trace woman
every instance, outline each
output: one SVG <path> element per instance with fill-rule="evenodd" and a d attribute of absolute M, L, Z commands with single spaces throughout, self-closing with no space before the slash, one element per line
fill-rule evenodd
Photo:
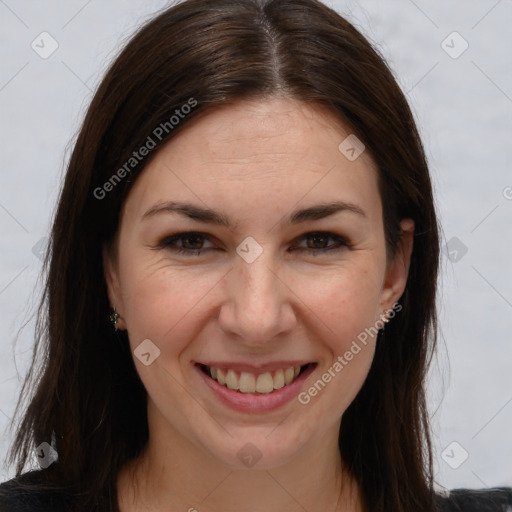
<path fill-rule="evenodd" d="M 17 477 L 1 486 L 0 510 L 132 511 L 139 510 L 255 510 L 362 511 L 506 510 L 512 503 L 512 490 L 456 491 L 445 497 L 434 492 L 430 438 L 424 388 L 425 375 L 435 344 L 436 318 L 435 304 L 439 246 L 437 221 L 427 163 L 411 111 L 385 62 L 358 31 L 339 15 L 316 0 L 187 0 L 163 12 L 135 35 L 110 68 L 91 103 L 71 156 L 52 231 L 45 301 L 42 305 L 37 351 L 41 370 L 30 370 L 23 392 L 34 391 L 21 422 L 10 459 L 17 464 Z M 24 473 L 34 448 L 42 469 Z"/>

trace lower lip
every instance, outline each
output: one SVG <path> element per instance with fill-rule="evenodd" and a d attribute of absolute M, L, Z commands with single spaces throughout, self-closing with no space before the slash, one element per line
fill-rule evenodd
<path fill-rule="evenodd" d="M 294 399 L 299 394 L 301 386 L 304 382 L 314 370 L 317 365 L 311 365 L 291 383 L 280 389 L 267 394 L 247 393 L 243 393 L 232 390 L 214 380 L 206 375 L 197 364 L 193 366 L 206 384 L 223 403 L 233 409 L 244 412 L 267 412 L 279 408 Z"/>

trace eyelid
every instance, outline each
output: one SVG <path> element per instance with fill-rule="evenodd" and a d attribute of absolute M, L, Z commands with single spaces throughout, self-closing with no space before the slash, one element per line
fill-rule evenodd
<path fill-rule="evenodd" d="M 175 242 L 188 236 L 198 236 L 211 243 L 211 239 L 216 238 L 207 233 L 192 231 L 184 231 L 164 237 L 153 249 L 167 249 L 177 254 L 192 255 L 200 255 L 202 251 L 213 249 L 218 249 L 218 247 L 195 249 L 187 249 L 176 246 L 172 247 Z M 294 248 L 294 250 L 305 251 L 313 255 L 319 255 L 346 249 L 352 249 L 353 245 L 347 237 L 328 231 L 318 231 L 309 231 L 297 237 L 292 241 L 295 243 L 304 240 L 308 237 L 317 235 L 321 235 L 325 236 L 329 239 L 335 240 L 336 247 L 331 247 L 315 249 L 304 247 Z"/>
<path fill-rule="evenodd" d="M 182 231 L 163 237 L 159 243 L 154 247 L 155 249 L 168 248 L 171 244 L 171 243 L 187 237 L 188 236 L 197 236 L 202 237 L 206 241 L 210 241 L 212 244 L 211 240 L 213 236 L 207 233 L 195 231 Z M 193 252 L 194 250 L 191 249 L 187 251 Z M 196 251 L 203 250 L 205 249 L 199 249 Z M 186 249 L 183 250 L 186 251 Z"/>
<path fill-rule="evenodd" d="M 334 233 L 330 231 L 317 231 L 304 232 L 304 234 L 294 239 L 296 244 L 308 238 L 309 237 L 317 235 L 324 236 L 328 239 L 335 240 L 328 247 L 315 249 L 306 247 L 292 247 L 290 252 L 295 252 L 297 251 L 305 253 L 312 257 L 319 257 L 337 254 L 341 251 L 346 250 L 352 250 L 353 246 L 349 239 L 345 236 Z"/>

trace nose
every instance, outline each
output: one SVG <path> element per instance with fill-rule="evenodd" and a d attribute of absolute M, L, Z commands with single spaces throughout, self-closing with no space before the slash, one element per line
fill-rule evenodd
<path fill-rule="evenodd" d="M 227 298 L 220 310 L 219 319 L 220 327 L 227 335 L 237 338 L 247 346 L 262 346 L 293 330 L 297 322 L 293 307 L 293 299 L 294 295 L 278 271 L 272 269 L 270 251 L 263 251 L 259 258 L 249 264 L 241 258 L 237 258 L 234 269 L 225 277 L 228 281 L 226 288 Z"/>

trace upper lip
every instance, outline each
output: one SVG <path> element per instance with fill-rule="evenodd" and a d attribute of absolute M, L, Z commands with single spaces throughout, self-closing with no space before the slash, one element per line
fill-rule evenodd
<path fill-rule="evenodd" d="M 302 366 L 315 362 L 306 360 L 289 360 L 285 361 L 279 361 L 262 364 L 253 364 L 228 361 L 206 361 L 196 362 L 196 364 L 223 369 L 230 369 L 241 372 L 256 373 L 261 373 L 270 372 L 281 369 L 286 369 L 290 367 Z"/>

